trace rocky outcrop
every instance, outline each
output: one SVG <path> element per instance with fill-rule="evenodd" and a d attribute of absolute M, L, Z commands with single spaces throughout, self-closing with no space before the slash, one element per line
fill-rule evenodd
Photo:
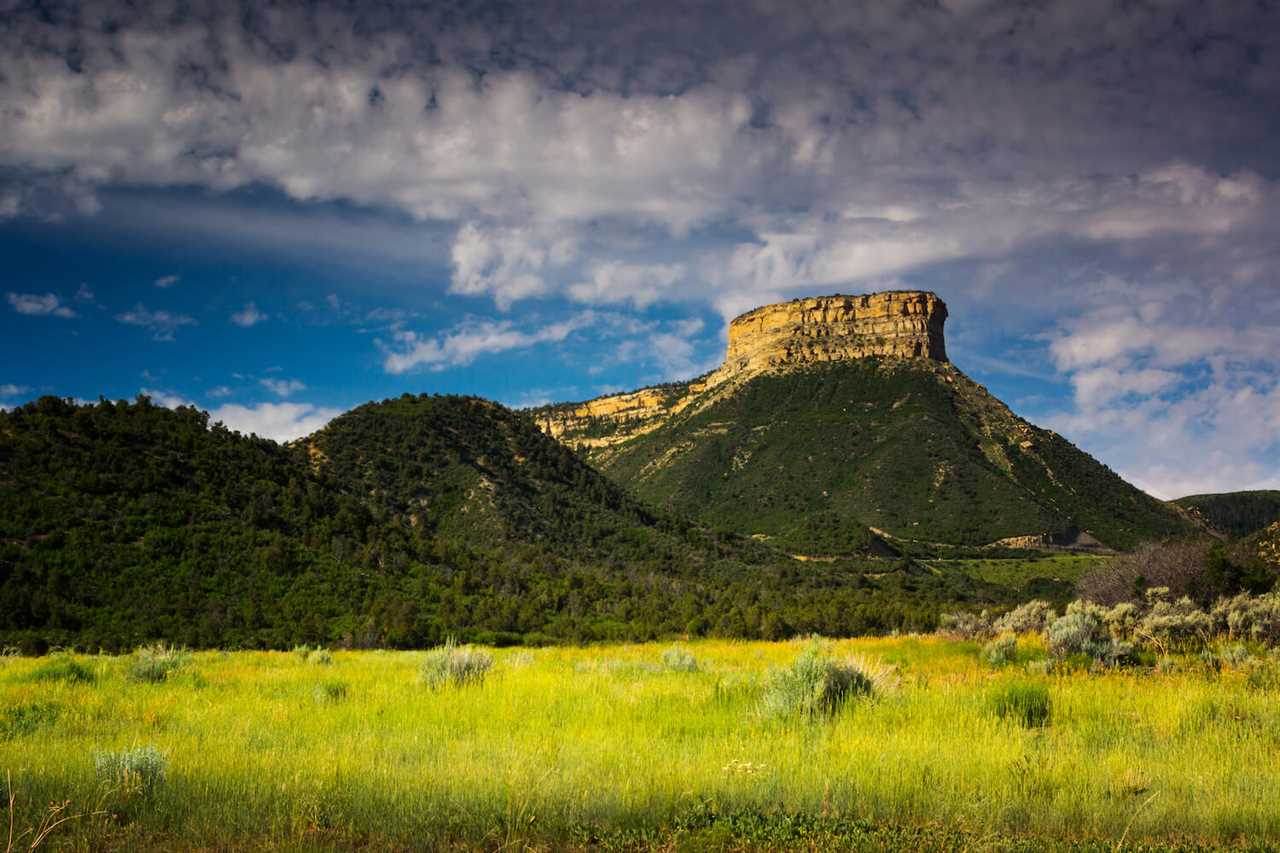
<path fill-rule="evenodd" d="M 728 351 L 722 371 L 752 373 L 786 365 L 836 361 L 871 356 L 947 360 L 943 332 L 948 309 L 934 293 L 893 291 L 868 295 L 814 297 L 765 306 L 739 316 L 730 324 Z"/>
<path fill-rule="evenodd" d="M 761 373 L 800 368 L 805 365 L 869 357 L 947 361 L 944 336 L 947 307 L 934 293 L 919 291 L 891 291 L 866 295 L 839 295 L 804 298 L 757 308 L 734 319 L 728 329 L 728 349 L 725 361 L 716 371 L 692 382 L 612 395 L 581 403 L 545 407 L 533 413 L 541 429 L 576 448 L 600 448 L 623 442 L 656 428 L 672 416 L 692 406 L 709 404 L 745 381 Z"/>

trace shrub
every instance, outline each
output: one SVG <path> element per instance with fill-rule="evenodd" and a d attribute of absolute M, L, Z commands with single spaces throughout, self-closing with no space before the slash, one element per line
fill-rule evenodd
<path fill-rule="evenodd" d="M 851 699 L 873 696 L 887 680 L 889 670 L 857 660 L 836 661 L 828 656 L 820 642 L 814 641 L 797 658 L 790 667 L 776 672 L 770 680 L 761 699 L 761 711 L 766 716 L 786 718 L 800 716 L 811 718 L 836 714 Z"/>
<path fill-rule="evenodd" d="M 1015 661 L 1017 646 L 1017 637 L 1011 633 L 1006 633 L 987 643 L 983 650 L 983 658 L 993 666 L 1002 666 Z"/>
<path fill-rule="evenodd" d="M 316 686 L 313 691 L 313 696 L 316 702 L 322 704 L 335 704 L 346 699 L 350 688 L 346 682 L 335 680 L 324 682 Z"/>
<path fill-rule="evenodd" d="M 1032 728 L 1046 725 L 1051 717 L 1052 705 L 1047 687 L 1042 684 L 1026 682 L 1010 682 L 993 690 L 988 699 L 989 709 L 999 718 L 1012 720 L 1027 728 Z"/>
<path fill-rule="evenodd" d="M 1140 619 L 1140 612 L 1138 606 L 1131 602 L 1121 602 L 1105 612 L 1102 620 L 1113 640 L 1122 641 L 1131 639 Z"/>
<path fill-rule="evenodd" d="M 1209 615 L 1215 631 L 1226 634 L 1229 639 L 1250 639 L 1255 641 L 1271 643 L 1280 642 L 1280 594 L 1270 593 L 1255 597 L 1244 594 L 1219 600 Z"/>
<path fill-rule="evenodd" d="M 986 611 L 979 614 L 964 611 L 942 614 L 939 618 L 938 633 L 957 639 L 971 640 L 980 639 L 987 639 L 993 635 L 993 631 L 990 618 Z"/>
<path fill-rule="evenodd" d="M 311 664 L 325 666 L 332 664 L 332 653 L 326 649 L 318 648 L 310 651 L 306 657 L 306 661 Z"/>
<path fill-rule="evenodd" d="M 697 672 L 698 664 L 694 655 L 688 650 L 679 646 L 675 646 L 664 651 L 662 655 L 662 665 L 669 670 L 679 672 Z"/>
<path fill-rule="evenodd" d="M 1190 599 L 1184 596 L 1175 602 L 1157 600 L 1136 627 L 1136 635 L 1163 646 L 1183 648 L 1207 641 L 1212 632 L 1212 619 Z"/>
<path fill-rule="evenodd" d="M 141 647 L 135 652 L 127 674 L 129 679 L 142 682 L 158 683 L 166 680 L 189 665 L 192 657 L 186 650 L 162 644 L 155 645 Z"/>
<path fill-rule="evenodd" d="M 486 651 L 468 646 L 458 646 L 451 637 L 445 645 L 429 651 L 422 664 L 420 672 L 420 680 L 433 690 L 450 685 L 457 687 L 482 683 L 493 662 L 492 655 Z"/>
<path fill-rule="evenodd" d="M 1001 633 L 1007 632 L 1017 634 L 1043 632 L 1056 617 L 1056 613 L 1048 602 L 1036 599 L 1025 603 L 1002 616 L 994 625 L 994 630 Z"/>
<path fill-rule="evenodd" d="M 68 653 L 59 653 L 38 667 L 30 674 L 29 679 L 36 681 L 49 681 L 79 684 L 93 684 L 97 678 L 95 671 Z"/>
<path fill-rule="evenodd" d="M 94 755 L 95 770 L 99 780 L 133 789 L 140 789 L 149 793 L 163 783 L 168 762 L 167 757 L 153 746 L 148 745 L 116 752 L 99 752 Z"/>
<path fill-rule="evenodd" d="M 292 651 L 293 655 L 301 662 L 306 662 L 313 650 L 311 646 L 305 644 L 295 645 Z"/>

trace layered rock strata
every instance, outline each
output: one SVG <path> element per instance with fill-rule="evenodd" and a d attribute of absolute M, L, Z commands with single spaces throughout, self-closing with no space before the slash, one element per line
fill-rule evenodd
<path fill-rule="evenodd" d="M 538 425 L 546 432 L 577 448 L 598 448 L 620 443 L 651 430 L 690 406 L 708 404 L 757 374 L 801 368 L 805 365 L 870 357 L 947 361 L 943 331 L 948 309 L 934 293 L 919 291 L 891 291 L 866 295 L 838 295 L 806 298 L 760 307 L 735 318 L 729 326 L 727 358 L 718 370 L 691 382 L 612 395 L 585 402 L 545 407 L 534 412 Z"/>

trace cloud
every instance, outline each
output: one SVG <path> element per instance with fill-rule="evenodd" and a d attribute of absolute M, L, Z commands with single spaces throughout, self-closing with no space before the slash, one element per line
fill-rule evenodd
<path fill-rule="evenodd" d="M 124 324 L 148 328 L 151 332 L 153 341 L 170 342 L 174 340 L 176 330 L 181 327 L 199 325 L 193 318 L 187 315 L 174 313 L 164 310 L 152 311 L 139 302 L 133 309 L 117 315 L 116 320 Z"/>
<path fill-rule="evenodd" d="M 593 312 L 585 311 L 558 322 L 529 331 L 518 330 L 510 321 L 474 320 L 466 321 L 454 329 L 431 338 L 424 338 L 409 330 L 397 333 L 392 345 L 384 345 L 384 368 L 388 373 L 399 374 L 421 367 L 437 370 L 469 364 L 481 356 L 528 348 L 539 344 L 561 342 L 574 332 L 591 325 L 597 317 Z"/>
<path fill-rule="evenodd" d="M 238 326 L 245 328 L 250 328 L 269 319 L 268 315 L 259 311 L 254 302 L 249 302 L 239 311 L 234 313 L 230 316 L 231 322 Z"/>
<path fill-rule="evenodd" d="M 322 407 L 306 403 L 283 403 L 262 403 L 255 406 L 246 406 L 235 404 L 225 404 L 210 411 L 210 422 L 220 422 L 233 430 L 246 434 L 253 434 L 280 442 L 290 441 L 314 433 L 343 411 L 336 408 Z"/>
<path fill-rule="evenodd" d="M 232 396 L 234 392 L 229 386 L 224 385 L 220 385 L 206 391 L 205 396 L 214 399 L 223 399 Z"/>
<path fill-rule="evenodd" d="M 1249 315 L 1236 314 L 1233 299 L 1217 305 L 1201 296 L 1196 285 L 1174 281 L 1145 285 L 1109 277 L 1086 289 L 1092 307 L 1061 321 L 1048 346 L 1052 359 L 1074 388 L 1074 409 L 1049 414 L 1046 422 L 1116 464 L 1125 476 L 1160 497 L 1171 498 L 1194 492 L 1275 486 L 1280 477 L 1273 461 L 1280 451 L 1280 373 L 1275 366 L 1273 332 L 1279 307 L 1272 304 Z"/>
<path fill-rule="evenodd" d="M 74 311 L 60 302 L 59 297 L 52 293 L 38 294 L 29 294 L 8 292 L 5 297 L 17 313 L 32 316 L 52 316 L 66 319 L 77 317 Z"/>
<path fill-rule="evenodd" d="M 31 389 L 27 386 L 10 383 L 0 384 L 0 400 L 6 400 L 26 393 Z"/>
<path fill-rule="evenodd" d="M 184 407 L 195 407 L 194 403 L 180 394 L 175 392 L 145 387 L 140 389 L 140 394 L 149 397 L 154 404 L 172 409 Z"/>
<path fill-rule="evenodd" d="M 278 379 L 266 378 L 259 380 L 259 384 L 274 394 L 281 397 L 288 397 L 295 393 L 306 389 L 307 386 L 297 379 L 290 379 L 286 380 Z"/>
<path fill-rule="evenodd" d="M 181 279 L 181 276 L 174 274 L 169 274 L 157 278 L 154 282 L 154 286 L 161 289 L 167 289 L 178 283 Z"/>

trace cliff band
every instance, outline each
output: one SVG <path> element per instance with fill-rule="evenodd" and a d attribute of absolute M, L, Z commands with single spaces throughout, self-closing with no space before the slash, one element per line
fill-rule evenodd
<path fill-rule="evenodd" d="M 696 401 L 701 407 L 756 375 L 814 364 L 870 357 L 947 361 L 943 331 L 948 308 L 934 293 L 921 291 L 890 291 L 873 294 L 812 297 L 764 306 L 740 315 L 729 324 L 727 358 L 718 370 L 688 383 L 650 388 L 539 410 L 535 415 L 539 428 L 578 449 L 598 448 L 616 444 L 652 430 Z"/>

